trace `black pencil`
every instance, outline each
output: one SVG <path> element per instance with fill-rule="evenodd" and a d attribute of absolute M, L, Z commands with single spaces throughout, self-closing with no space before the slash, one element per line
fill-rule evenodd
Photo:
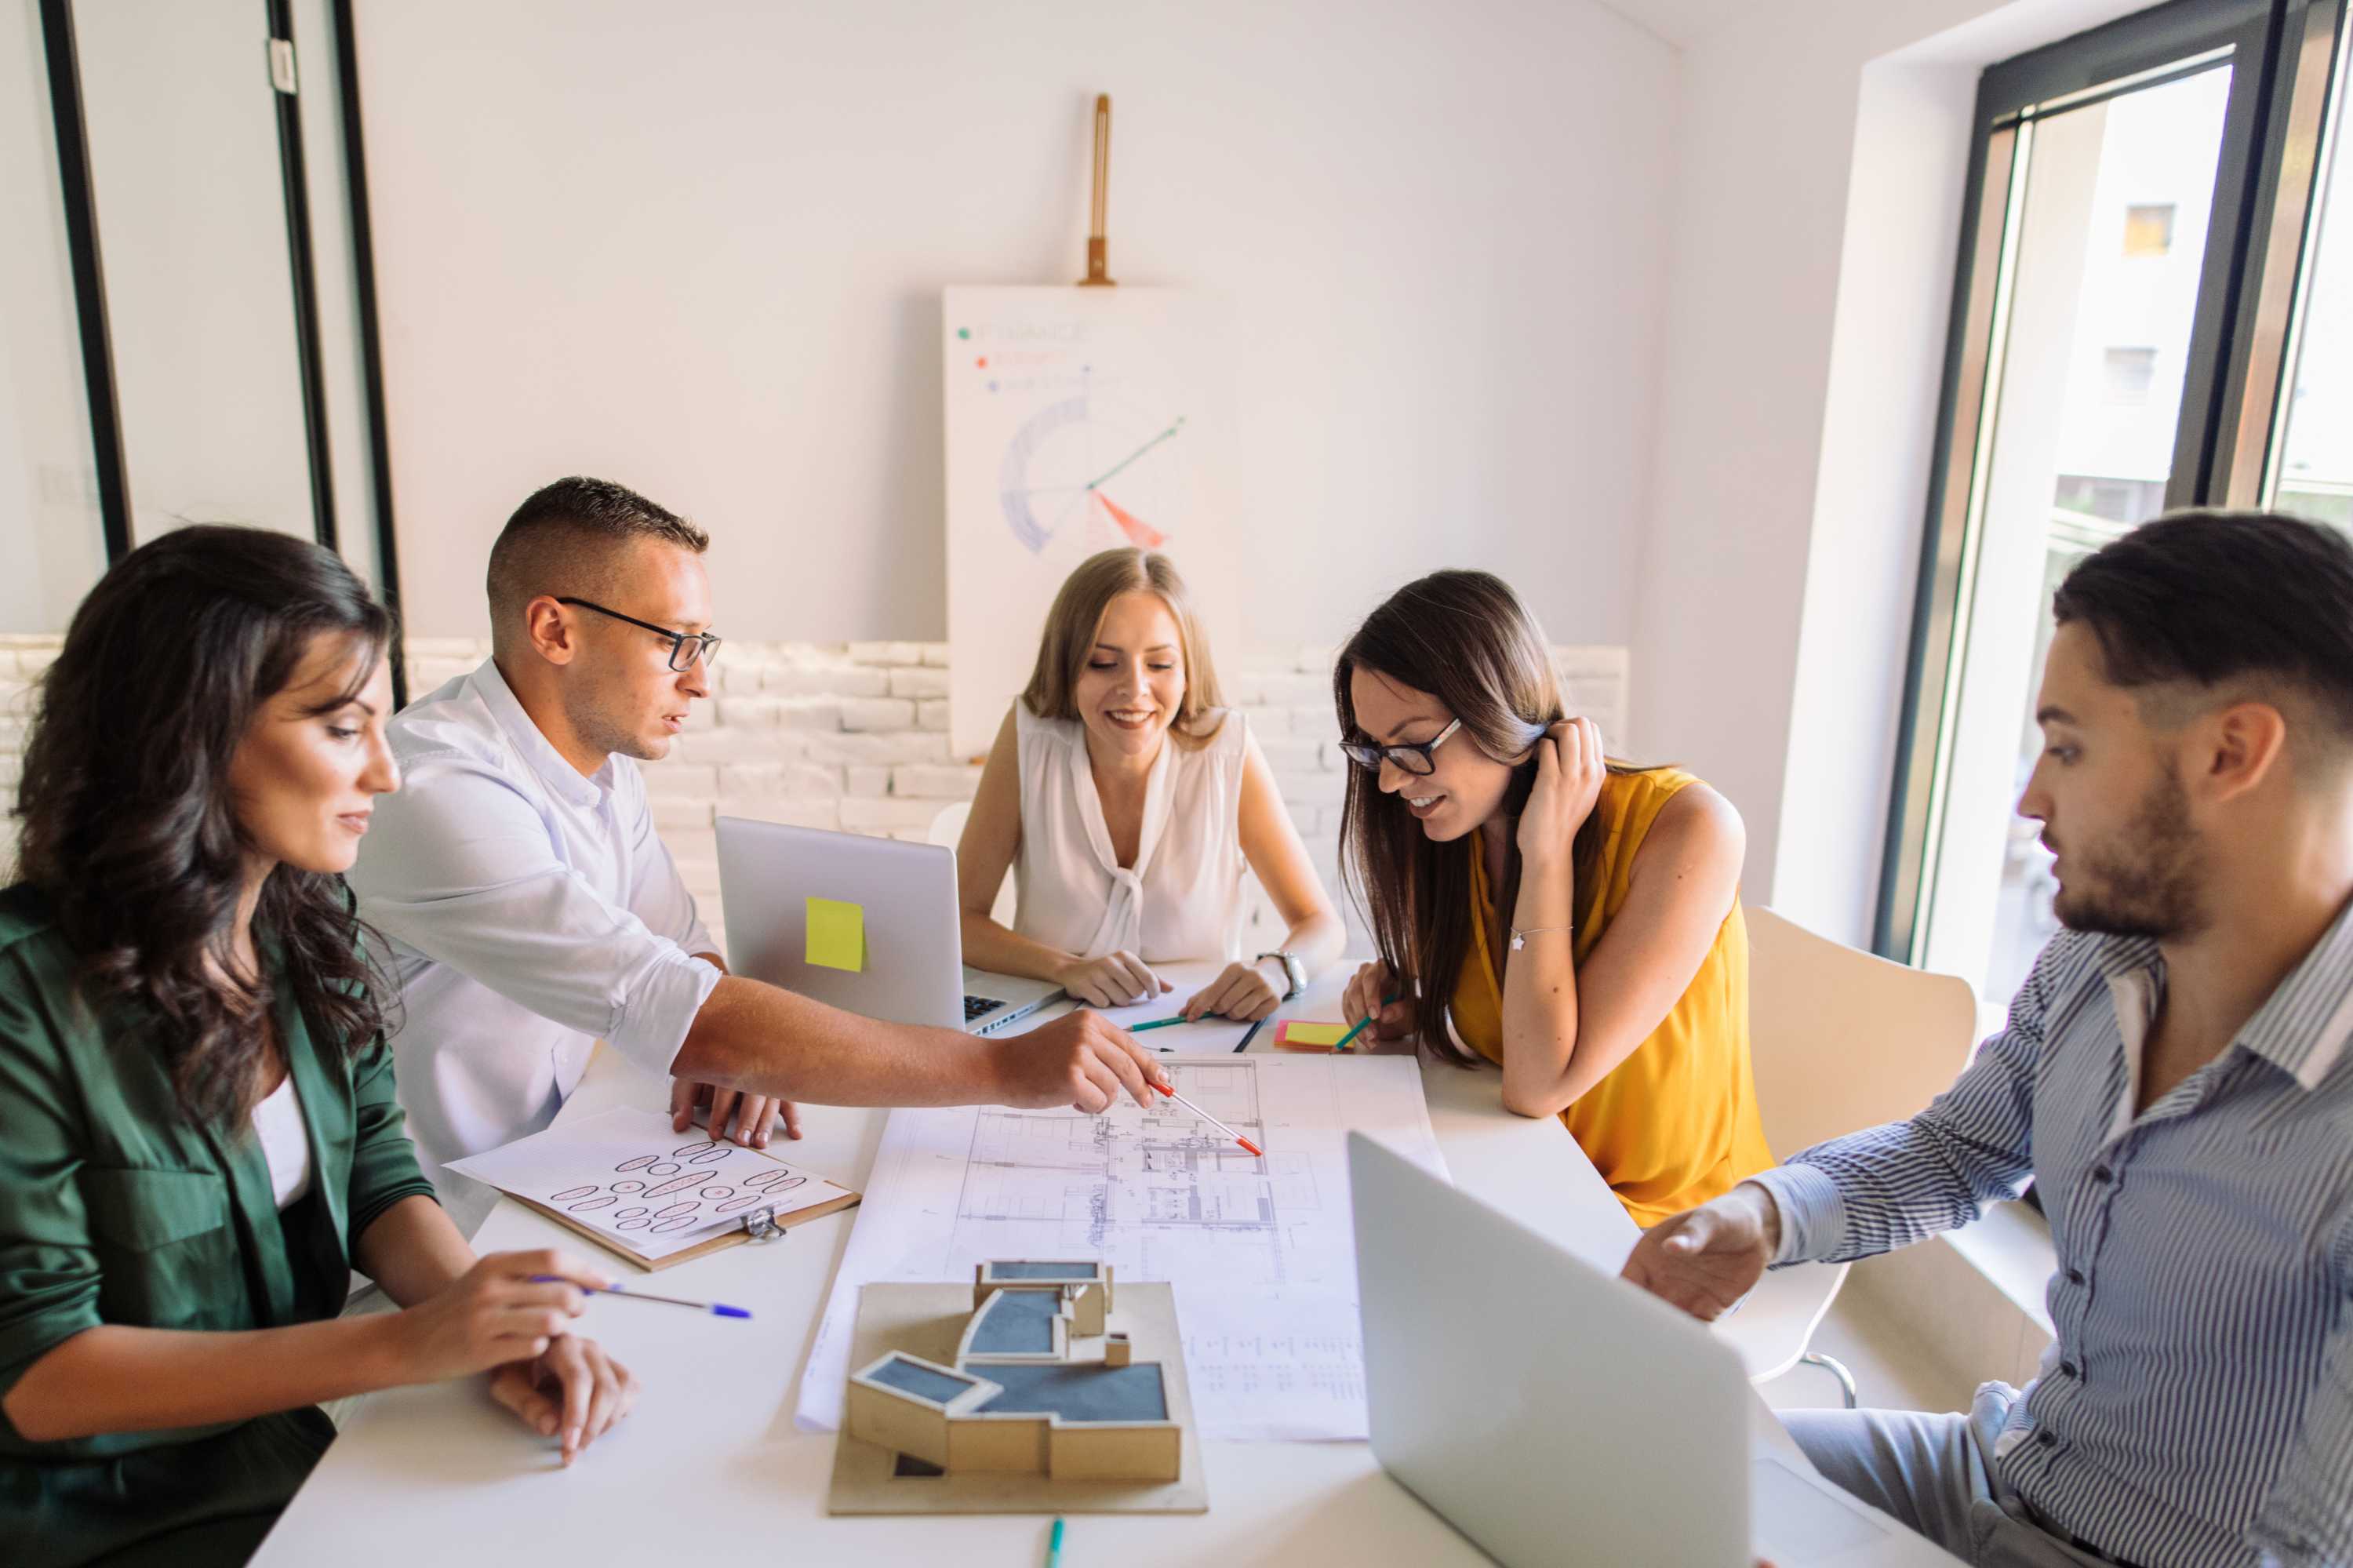
<path fill-rule="evenodd" d="M 1246 1050 L 1256 1034 L 1263 1025 L 1265 1019 L 1262 1018 L 1253 1022 L 1250 1030 L 1246 1033 L 1241 1041 L 1234 1049 L 1233 1054 L 1240 1054 Z"/>

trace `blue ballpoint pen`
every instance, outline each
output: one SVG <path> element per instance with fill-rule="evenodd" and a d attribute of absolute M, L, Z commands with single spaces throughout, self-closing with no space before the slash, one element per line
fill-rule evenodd
<path fill-rule="evenodd" d="M 533 1283 L 555 1283 L 569 1284 L 586 1292 L 610 1294 L 638 1300 L 681 1306 L 722 1317 L 748 1319 L 752 1315 L 747 1309 L 722 1304 L 700 1302 L 629 1290 L 618 1286 L 597 1287 L 582 1286 L 574 1281 L 554 1276 L 535 1276 L 530 1277 Z"/>

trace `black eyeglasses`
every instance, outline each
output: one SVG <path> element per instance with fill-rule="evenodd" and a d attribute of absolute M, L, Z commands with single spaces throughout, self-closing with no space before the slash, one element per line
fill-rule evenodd
<path fill-rule="evenodd" d="M 580 598 L 562 597 L 555 601 L 561 604 L 580 607 L 656 633 L 672 643 L 668 664 L 671 670 L 682 673 L 690 669 L 699 661 L 707 668 L 713 666 L 722 639 L 710 634 L 682 633 L 628 616 Z"/>
<path fill-rule="evenodd" d="M 1416 776 L 1428 776 L 1435 770 L 1432 753 L 1461 727 L 1461 721 L 1458 717 L 1429 742 L 1384 746 L 1365 742 L 1342 742 L 1339 748 L 1353 764 L 1367 770 L 1377 770 L 1384 760 L 1390 761 L 1406 773 Z"/>

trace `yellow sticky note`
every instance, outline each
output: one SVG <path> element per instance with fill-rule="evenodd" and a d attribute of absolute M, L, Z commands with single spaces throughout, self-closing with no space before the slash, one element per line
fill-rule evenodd
<path fill-rule="evenodd" d="M 863 972 L 866 950 L 862 906 L 854 903 L 811 896 L 806 899 L 806 959 L 809 964 L 852 972 Z"/>
<path fill-rule="evenodd" d="M 1283 1043 L 1296 1045 L 1328 1047 L 1336 1045 L 1348 1033 L 1348 1024 L 1290 1021 L 1285 1023 L 1280 1033 Z"/>

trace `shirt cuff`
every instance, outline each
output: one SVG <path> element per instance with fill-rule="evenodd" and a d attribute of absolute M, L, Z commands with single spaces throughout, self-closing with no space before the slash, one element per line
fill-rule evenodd
<path fill-rule="evenodd" d="M 709 963 L 675 948 L 641 979 L 606 1035 L 609 1043 L 632 1064 L 655 1075 L 667 1077 L 698 1012 L 722 977 L 721 971 Z"/>
<path fill-rule="evenodd" d="M 1746 1179 L 1766 1191 L 1775 1202 L 1779 1220 L 1779 1245 L 1771 1264 L 1778 1266 L 1818 1258 L 1832 1253 L 1842 1238 L 1845 1227 L 1843 1195 L 1831 1176 L 1815 1166 L 1789 1163 Z"/>
<path fill-rule="evenodd" d="M 55 1293 L 58 1298 L 35 1314 L 16 1319 L 0 1329 L 0 1397 L 8 1394 L 32 1365 L 58 1345 L 84 1330 L 100 1326 L 103 1320 L 98 1308 L 98 1279 L 94 1273 L 84 1281 L 76 1279 L 77 1288 Z M 14 1426 L 0 1415 L 0 1430 L 15 1436 Z"/>

